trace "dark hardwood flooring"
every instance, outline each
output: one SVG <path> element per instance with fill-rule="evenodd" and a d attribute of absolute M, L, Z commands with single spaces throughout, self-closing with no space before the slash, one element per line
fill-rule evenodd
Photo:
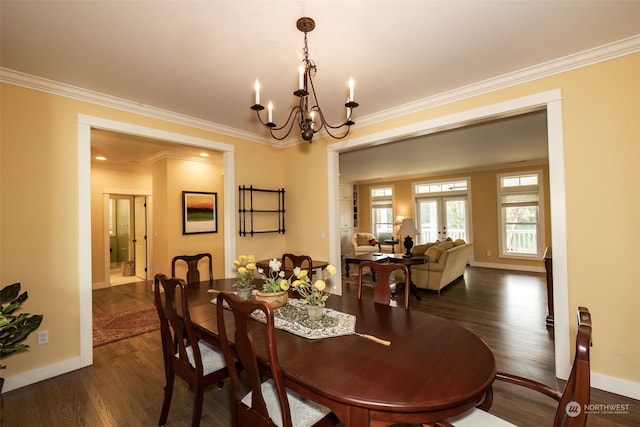
<path fill-rule="evenodd" d="M 159 332 L 155 331 L 94 349 L 94 365 L 4 394 L 0 426 L 156 426 L 162 402 L 164 381 Z M 480 336 L 494 351 L 499 369 L 531 378 L 559 388 L 562 384 L 554 377 L 553 334 L 544 325 L 546 313 L 546 294 L 543 274 L 536 274 L 468 267 L 464 278 L 447 287 L 440 295 L 421 291 L 422 301 L 411 300 L 411 309 L 425 311 L 451 319 Z M 492 412 L 520 426 L 550 426 L 555 408 L 554 401 L 511 385 L 496 382 Z M 93 291 L 93 311 L 96 318 L 153 304 L 153 295 L 150 283 L 141 282 Z M 629 413 L 620 415 L 589 415 L 588 426 L 640 426 L 640 401 L 592 389 L 592 403 L 629 405 Z M 206 391 L 201 426 L 230 426 L 227 388 L 212 387 Z M 190 426 L 193 395 L 183 381 L 176 379 L 168 426 Z M 346 286 L 344 294 L 355 298 L 356 286 Z M 593 318 L 594 330 L 598 331 L 598 318 Z"/>

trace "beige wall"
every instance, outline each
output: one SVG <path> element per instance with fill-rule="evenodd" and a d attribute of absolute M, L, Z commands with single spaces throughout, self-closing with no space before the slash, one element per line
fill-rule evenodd
<path fill-rule="evenodd" d="M 26 341 L 33 347 L 27 352 L 13 355 L 4 360 L 9 369 L 3 373 L 8 379 L 19 374 L 47 371 L 51 365 L 68 364 L 79 356 L 78 229 L 77 114 L 82 113 L 224 142 L 236 146 L 235 179 L 237 185 L 286 187 L 288 232 L 285 236 L 263 236 L 238 240 L 236 252 L 252 252 L 260 257 L 289 248 L 303 248 L 313 256 L 328 256 L 328 242 L 320 236 L 329 224 L 325 139 L 316 139 L 311 146 L 302 144 L 279 151 L 269 146 L 254 144 L 202 130 L 2 83 L 1 111 L 0 192 L 0 284 L 22 281 L 30 296 L 25 308 L 31 312 L 45 314 L 42 329 L 49 329 L 50 344 L 37 347 L 34 335 Z M 640 206 L 640 143 L 640 54 L 634 54 L 433 108 L 397 119 L 353 130 L 353 138 L 558 88 L 562 91 L 567 247 L 568 309 L 571 314 L 571 335 L 575 333 L 574 307 L 584 304 L 591 309 L 594 322 L 593 375 L 597 383 L 609 382 L 622 394 L 640 396 L 640 318 L 636 314 L 640 291 L 638 286 L 640 250 L 636 237 L 640 235 L 640 224 L 636 219 Z M 603 260 L 603 250 L 616 247 L 615 255 Z M 38 258 L 38 269 L 32 268 L 34 256 Z"/>
<path fill-rule="evenodd" d="M 224 205 L 222 196 L 223 186 L 223 174 L 222 166 L 201 162 L 196 162 L 169 158 L 165 158 L 155 162 L 153 166 L 153 227 L 154 245 L 153 272 L 171 275 L 171 261 L 174 256 L 184 254 L 191 255 L 201 253 L 211 253 L 213 257 L 213 270 L 215 279 L 224 277 L 224 258 L 223 237 Z M 203 192 L 217 193 L 218 232 L 212 233 L 182 235 L 182 223 L 183 219 L 182 208 L 182 191 Z M 186 269 L 183 262 L 176 266 L 176 276 L 181 277 L 186 277 Z M 201 277 L 208 277 L 204 265 L 201 270 Z"/>
<path fill-rule="evenodd" d="M 279 170 L 282 163 L 282 152 L 271 147 L 241 141 L 235 138 L 64 97 L 3 83 L 1 87 L 0 206 L 0 283 L 4 285 L 20 281 L 30 295 L 24 310 L 45 315 L 40 329 L 49 331 L 49 343 L 38 347 L 34 334 L 27 339 L 30 351 L 12 354 L 2 362 L 9 367 L 2 374 L 6 377 L 5 390 L 10 390 L 14 377 L 20 377 L 20 383 L 77 367 L 80 353 L 80 325 L 92 320 L 80 319 L 80 288 L 91 288 L 92 283 L 79 283 L 78 225 L 79 221 L 78 142 L 78 115 L 82 114 L 215 141 L 236 146 L 241 159 L 236 166 L 236 182 L 255 183 L 266 171 L 264 165 L 275 165 L 269 185 L 283 187 L 283 174 Z M 171 249 L 178 251 L 195 249 L 190 242 L 201 242 L 203 237 L 182 236 L 181 221 L 155 224 L 178 234 L 164 240 L 166 253 L 160 253 L 160 268 L 166 269 Z M 283 236 L 271 239 L 240 240 L 237 245 L 238 251 L 250 251 L 260 257 L 268 257 L 276 246 L 281 253 Z M 225 261 L 219 242 L 201 244 L 219 252 L 214 266 L 220 275 Z M 223 202 L 219 193 L 219 232 L 215 239 L 223 239 Z M 202 186 L 197 188 L 219 188 L 220 172 L 215 186 Z M 33 268 L 34 257 L 38 259 L 38 268 Z M 162 233 L 156 243 L 163 244 Z M 172 221 L 179 215 L 173 211 Z M 93 233 L 92 224 L 86 232 Z"/>
<path fill-rule="evenodd" d="M 551 220 L 549 194 L 549 180 L 548 165 L 531 165 L 526 167 L 495 169 L 437 176 L 428 176 L 392 181 L 384 181 L 358 185 L 358 197 L 359 231 L 370 231 L 371 225 L 370 188 L 388 185 L 393 186 L 394 194 L 394 215 L 400 215 L 411 218 L 415 218 L 415 205 L 412 192 L 413 184 L 420 182 L 466 178 L 470 179 L 469 207 L 471 212 L 471 241 L 474 245 L 473 250 L 472 265 L 495 266 L 507 268 L 519 268 L 525 270 L 543 271 L 544 266 L 542 260 L 528 260 L 497 257 L 499 252 L 498 231 L 497 174 L 542 170 L 543 175 L 544 237 L 542 241 L 542 247 L 551 246 Z M 491 250 L 491 256 L 487 256 L 487 250 Z M 397 226 L 394 230 L 397 235 Z"/>

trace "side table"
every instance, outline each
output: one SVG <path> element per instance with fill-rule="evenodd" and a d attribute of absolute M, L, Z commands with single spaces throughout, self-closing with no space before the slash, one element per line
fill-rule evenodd
<path fill-rule="evenodd" d="M 386 257 L 389 262 L 393 262 L 400 263 L 406 265 L 409 272 L 410 286 L 410 292 L 415 296 L 418 301 L 421 301 L 421 297 L 419 295 L 417 291 L 417 287 L 413 281 L 411 277 L 411 266 L 415 265 L 424 264 L 428 262 L 428 258 L 425 256 L 415 256 L 410 258 L 406 258 L 401 254 L 392 254 Z"/>
<path fill-rule="evenodd" d="M 345 273 L 347 278 L 349 277 L 350 269 L 350 264 L 359 264 L 364 261 L 381 262 L 385 262 L 389 254 L 382 254 L 378 255 L 370 254 L 362 254 L 360 255 L 353 255 L 345 257 Z M 372 272 L 374 281 L 376 280 L 375 276 L 375 272 Z"/>
<path fill-rule="evenodd" d="M 383 242 L 387 245 L 391 245 L 392 248 L 391 251 L 392 254 L 395 254 L 395 245 L 400 243 L 399 239 L 388 239 Z"/>

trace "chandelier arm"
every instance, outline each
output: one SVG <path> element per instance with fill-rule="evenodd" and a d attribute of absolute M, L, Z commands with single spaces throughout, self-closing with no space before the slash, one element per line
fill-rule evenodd
<path fill-rule="evenodd" d="M 340 127 L 333 127 L 329 126 L 325 123 L 324 122 L 323 127 L 328 135 L 334 139 L 342 139 L 346 137 L 349 133 L 350 129 L 350 125 L 347 125 L 345 133 L 342 136 L 338 136 L 332 133 L 329 129 L 338 129 L 342 127 L 344 127 L 344 125 Z"/>
<path fill-rule="evenodd" d="M 300 113 L 300 108 L 296 105 L 291 111 L 287 120 L 283 126 L 279 127 L 271 127 L 265 124 L 265 127 L 267 127 L 272 137 L 277 140 L 283 140 L 287 138 L 290 134 L 296 121 L 295 119 Z M 289 126 L 285 134 L 280 137 L 273 132 L 277 132 Z"/>
<path fill-rule="evenodd" d="M 256 110 L 256 113 L 259 120 L 262 125 L 270 129 L 271 130 L 278 131 L 284 129 L 289 123 L 294 115 L 295 114 L 297 115 L 300 111 L 300 107 L 298 106 L 294 106 L 289 114 L 289 116 L 285 124 L 280 127 L 276 127 L 274 123 L 273 124 L 272 122 L 273 126 L 270 126 L 268 122 L 263 121 L 263 119 L 261 118 L 259 110 Z M 291 124 L 292 124 L 296 121 L 294 120 Z"/>
<path fill-rule="evenodd" d="M 345 126 L 350 126 L 355 123 L 351 121 L 351 117 L 353 113 L 353 108 L 350 108 L 349 112 L 349 116 L 347 120 L 339 124 L 332 125 L 328 122 L 321 109 L 319 105 L 318 99 L 315 91 L 315 87 L 312 79 L 309 74 L 309 79 L 311 90 L 315 103 L 314 107 L 311 109 L 318 112 L 322 121 L 321 126 L 317 129 L 325 128 L 326 131 L 328 127 L 329 128 L 334 129 L 339 129 Z M 338 139 L 343 139 L 341 138 L 335 138 Z M 332 134 L 328 132 L 330 135 Z"/>

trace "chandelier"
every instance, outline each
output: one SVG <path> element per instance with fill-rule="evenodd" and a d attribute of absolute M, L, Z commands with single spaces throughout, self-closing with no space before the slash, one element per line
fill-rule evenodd
<path fill-rule="evenodd" d="M 319 105 L 314 86 L 313 79 L 317 71 L 317 67 L 315 63 L 309 56 L 307 33 L 312 31 L 316 27 L 313 19 L 304 17 L 297 20 L 297 29 L 304 33 L 304 58 L 299 68 L 299 81 L 298 88 L 293 94 L 300 99 L 297 106 L 293 107 L 286 122 L 280 127 L 273 122 L 273 105 L 270 100 L 267 107 L 267 122 L 263 120 L 260 113 L 265 107 L 260 104 L 260 84 L 258 80 L 255 81 L 255 104 L 250 108 L 256 112 L 258 119 L 269 131 L 272 137 L 277 140 L 282 140 L 288 137 L 296 123 L 300 129 L 303 140 L 312 142 L 313 135 L 323 128 L 329 136 L 335 139 L 341 139 L 347 136 L 351 126 L 356 123 L 352 121 L 352 110 L 360 105 L 354 101 L 354 82 L 352 77 L 349 81 L 349 94 L 345 104 L 346 110 L 346 120 L 340 124 L 332 125 L 328 123 Z"/>

